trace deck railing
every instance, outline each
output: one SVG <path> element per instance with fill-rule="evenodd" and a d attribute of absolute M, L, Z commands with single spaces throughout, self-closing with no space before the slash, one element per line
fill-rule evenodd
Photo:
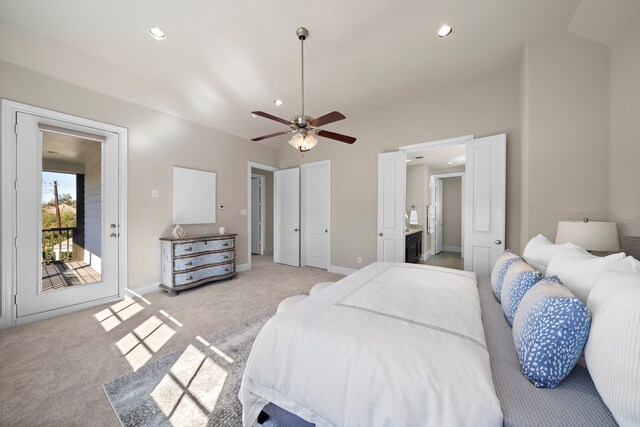
<path fill-rule="evenodd" d="M 42 229 L 42 255 L 44 264 L 48 264 L 54 261 L 69 261 L 74 259 L 73 255 L 74 245 L 72 239 L 76 233 L 77 227 L 63 227 L 59 228 L 52 228 Z"/>

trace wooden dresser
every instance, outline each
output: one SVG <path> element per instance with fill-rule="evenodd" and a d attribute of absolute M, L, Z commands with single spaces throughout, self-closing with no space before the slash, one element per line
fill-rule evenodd
<path fill-rule="evenodd" d="M 171 295 L 177 295 L 179 291 L 215 281 L 237 277 L 235 258 L 235 241 L 237 234 L 191 236 L 179 238 L 161 238 L 162 268 L 162 283 L 159 287 Z"/>

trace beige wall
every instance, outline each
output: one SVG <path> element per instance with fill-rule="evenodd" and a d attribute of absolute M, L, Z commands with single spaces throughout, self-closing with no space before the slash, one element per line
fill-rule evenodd
<path fill-rule="evenodd" d="M 349 145 L 322 138 L 316 147 L 303 157 L 288 145 L 280 149 L 280 167 L 284 168 L 327 159 L 332 160 L 332 207 L 331 220 L 333 229 L 331 249 L 333 265 L 350 268 L 359 268 L 376 260 L 377 210 L 377 153 L 395 151 L 399 146 L 469 134 L 474 134 L 479 137 L 502 133 L 507 133 L 508 168 L 507 244 L 511 245 L 519 241 L 520 138 L 519 119 L 519 70 L 513 69 L 463 86 L 393 104 L 384 109 L 357 116 L 350 116 L 348 111 L 343 111 L 347 116 L 346 120 L 327 126 L 329 130 L 350 134 L 358 138 L 355 144 Z M 356 261 L 358 255 L 364 259 L 360 266 Z"/>
<path fill-rule="evenodd" d="M 608 213 L 608 135 L 609 131 L 608 66 L 608 51 L 607 46 L 567 33 L 527 44 L 521 77 L 523 81 L 523 129 L 526 133 L 524 137 L 523 215 L 521 244 L 540 232 L 554 240 L 559 220 L 577 220 L 587 216 L 593 220 L 606 220 Z M 512 247 L 512 243 L 508 241 L 508 247 Z"/>
<path fill-rule="evenodd" d="M 273 236 L 274 226 L 273 222 L 274 208 L 273 201 L 274 203 L 274 189 L 273 172 L 254 168 L 252 168 L 252 173 L 253 173 L 265 176 L 265 223 L 265 243 L 264 248 L 267 254 L 271 254 L 273 250 Z"/>
<path fill-rule="evenodd" d="M 462 226 L 461 227 L 462 215 L 462 181 L 461 177 L 443 178 L 443 221 L 444 225 L 443 234 L 443 247 L 461 248 Z"/>
<path fill-rule="evenodd" d="M 129 286 L 133 289 L 160 281 L 160 247 L 158 238 L 170 235 L 172 227 L 172 169 L 173 165 L 217 172 L 217 202 L 227 204 L 226 210 L 218 210 L 218 223 L 214 225 L 184 226 L 186 234 L 215 232 L 223 224 L 229 232 L 239 233 L 237 255 L 239 264 L 247 263 L 247 217 L 240 215 L 240 209 L 247 209 L 247 162 L 251 161 L 276 166 L 279 157 L 275 150 L 172 116 L 96 93 L 29 70 L 0 61 L 0 97 L 101 121 L 129 128 L 128 165 L 128 224 L 129 228 L 128 245 Z M 151 198 L 151 189 L 159 189 L 159 198 Z"/>
<path fill-rule="evenodd" d="M 640 179 L 640 22 L 639 14 L 630 25 L 615 41 L 611 47 L 610 71 L 611 133 L 610 157 L 609 206 L 609 219 L 618 223 L 618 231 L 622 235 L 640 236 L 640 193 L 639 189 Z"/>

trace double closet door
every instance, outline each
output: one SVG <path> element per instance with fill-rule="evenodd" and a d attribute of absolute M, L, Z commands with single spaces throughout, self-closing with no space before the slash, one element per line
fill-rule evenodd
<path fill-rule="evenodd" d="M 302 266 L 308 266 L 329 270 L 330 262 L 330 160 L 303 165 L 297 168 L 275 171 L 274 176 L 275 200 L 274 262 L 297 267 Z"/>

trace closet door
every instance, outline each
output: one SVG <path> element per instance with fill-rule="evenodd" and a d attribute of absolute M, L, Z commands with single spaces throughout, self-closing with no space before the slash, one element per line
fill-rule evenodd
<path fill-rule="evenodd" d="M 274 174 L 275 206 L 274 231 L 274 262 L 299 267 L 300 265 L 300 170 L 297 168 L 275 171 Z"/>
<path fill-rule="evenodd" d="M 330 160 L 316 163 L 301 165 L 302 205 L 303 218 L 302 231 L 303 265 L 324 269 L 329 269 L 330 237 Z"/>

